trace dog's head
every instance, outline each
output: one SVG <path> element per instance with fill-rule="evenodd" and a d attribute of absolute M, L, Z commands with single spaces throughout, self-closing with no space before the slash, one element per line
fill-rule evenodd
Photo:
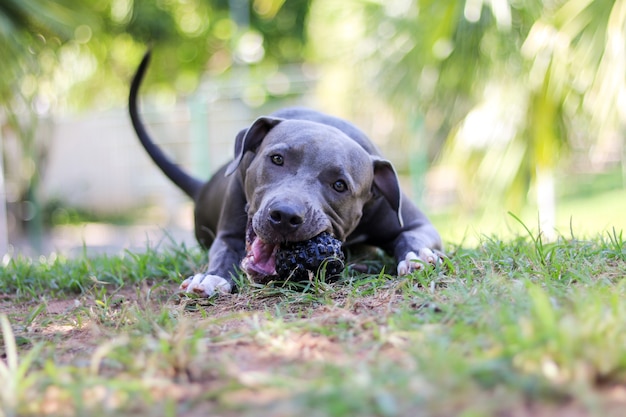
<path fill-rule="evenodd" d="M 248 227 L 248 253 L 254 258 L 253 267 L 260 273 L 269 274 L 274 266 L 272 257 L 277 245 L 283 242 L 299 242 L 311 239 L 325 231 L 343 242 L 357 227 L 363 214 L 364 207 L 378 197 L 384 198 L 400 218 L 401 194 L 396 174 L 389 162 L 369 154 L 353 140 L 336 128 L 315 122 L 264 117 L 256 120 L 249 128 L 239 133 L 236 140 L 234 160 L 226 171 L 227 176 L 240 169 L 247 201 Z"/>

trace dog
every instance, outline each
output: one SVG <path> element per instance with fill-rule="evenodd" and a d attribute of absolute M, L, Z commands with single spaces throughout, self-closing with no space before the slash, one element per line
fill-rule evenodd
<path fill-rule="evenodd" d="M 193 177 L 177 166 L 157 147 L 144 127 L 138 112 L 137 99 L 139 88 L 150 61 L 150 51 L 144 57 L 132 80 L 129 97 L 129 111 L 134 130 L 147 153 L 170 180 L 194 200 L 195 234 L 197 241 L 209 251 L 209 264 L 205 271 L 183 280 L 180 290 L 209 297 L 219 293 L 231 293 L 235 288 L 234 280 L 244 258 L 246 274 L 258 277 L 275 275 L 275 253 L 282 242 L 304 242 L 324 232 L 329 233 L 346 247 L 361 244 L 379 247 L 396 258 L 399 277 L 441 261 L 443 256 L 441 239 L 436 229 L 427 218 L 401 191 L 396 173 L 390 162 L 384 159 L 375 146 L 363 132 L 345 120 L 303 108 L 287 108 L 257 119 L 236 135 L 233 161 L 220 168 L 206 183 Z"/>

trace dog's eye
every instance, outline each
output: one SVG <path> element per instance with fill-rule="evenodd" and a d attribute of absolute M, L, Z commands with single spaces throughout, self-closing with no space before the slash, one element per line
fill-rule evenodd
<path fill-rule="evenodd" d="M 278 154 L 275 154 L 270 156 L 272 163 L 274 163 L 276 165 L 281 166 L 284 164 L 284 160 L 283 156 Z"/>
<path fill-rule="evenodd" d="M 342 180 L 337 180 L 333 185 L 333 189 L 336 191 L 341 193 L 346 191 L 347 190 L 347 186 L 346 182 Z"/>

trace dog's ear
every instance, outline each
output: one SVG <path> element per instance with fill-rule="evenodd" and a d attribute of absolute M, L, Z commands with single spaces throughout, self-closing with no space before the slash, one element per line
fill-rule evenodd
<path fill-rule="evenodd" d="M 396 212 L 400 225 L 403 226 L 403 221 L 401 212 L 402 196 L 398 178 L 395 170 L 389 161 L 375 158 L 373 161 L 374 177 L 374 186 L 377 190 L 389 203 L 394 211 Z"/>
<path fill-rule="evenodd" d="M 229 164 L 225 174 L 227 176 L 232 174 L 238 167 L 244 155 L 248 151 L 255 151 L 261 143 L 269 131 L 285 119 L 270 117 L 261 117 L 256 119 L 249 128 L 241 130 L 236 136 L 234 157 L 233 161 Z"/>

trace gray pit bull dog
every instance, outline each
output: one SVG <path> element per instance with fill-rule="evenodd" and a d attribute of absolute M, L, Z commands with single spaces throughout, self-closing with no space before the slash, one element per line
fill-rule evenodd
<path fill-rule="evenodd" d="M 203 182 L 189 175 L 168 159 L 154 143 L 141 122 L 137 108 L 137 94 L 151 56 L 147 52 L 132 81 L 129 99 L 130 116 L 137 135 L 148 154 L 169 179 L 195 201 L 195 234 L 199 243 L 209 249 L 209 265 L 205 272 L 187 278 L 181 285 L 182 290 L 208 297 L 218 293 L 229 293 L 236 287 L 233 278 L 245 258 L 245 273 L 254 276 L 271 276 L 276 274 L 275 253 L 282 242 L 302 242 L 326 232 L 343 242 L 344 247 L 356 244 L 376 245 L 394 256 L 397 261 L 397 275 L 405 275 L 428 264 L 437 264 L 443 255 L 440 236 L 424 214 L 402 194 L 395 171 L 390 163 L 382 157 L 367 136 L 347 121 L 310 110 L 297 108 L 285 109 L 258 119 L 236 136 L 234 159 L 215 173 L 208 182 Z"/>

